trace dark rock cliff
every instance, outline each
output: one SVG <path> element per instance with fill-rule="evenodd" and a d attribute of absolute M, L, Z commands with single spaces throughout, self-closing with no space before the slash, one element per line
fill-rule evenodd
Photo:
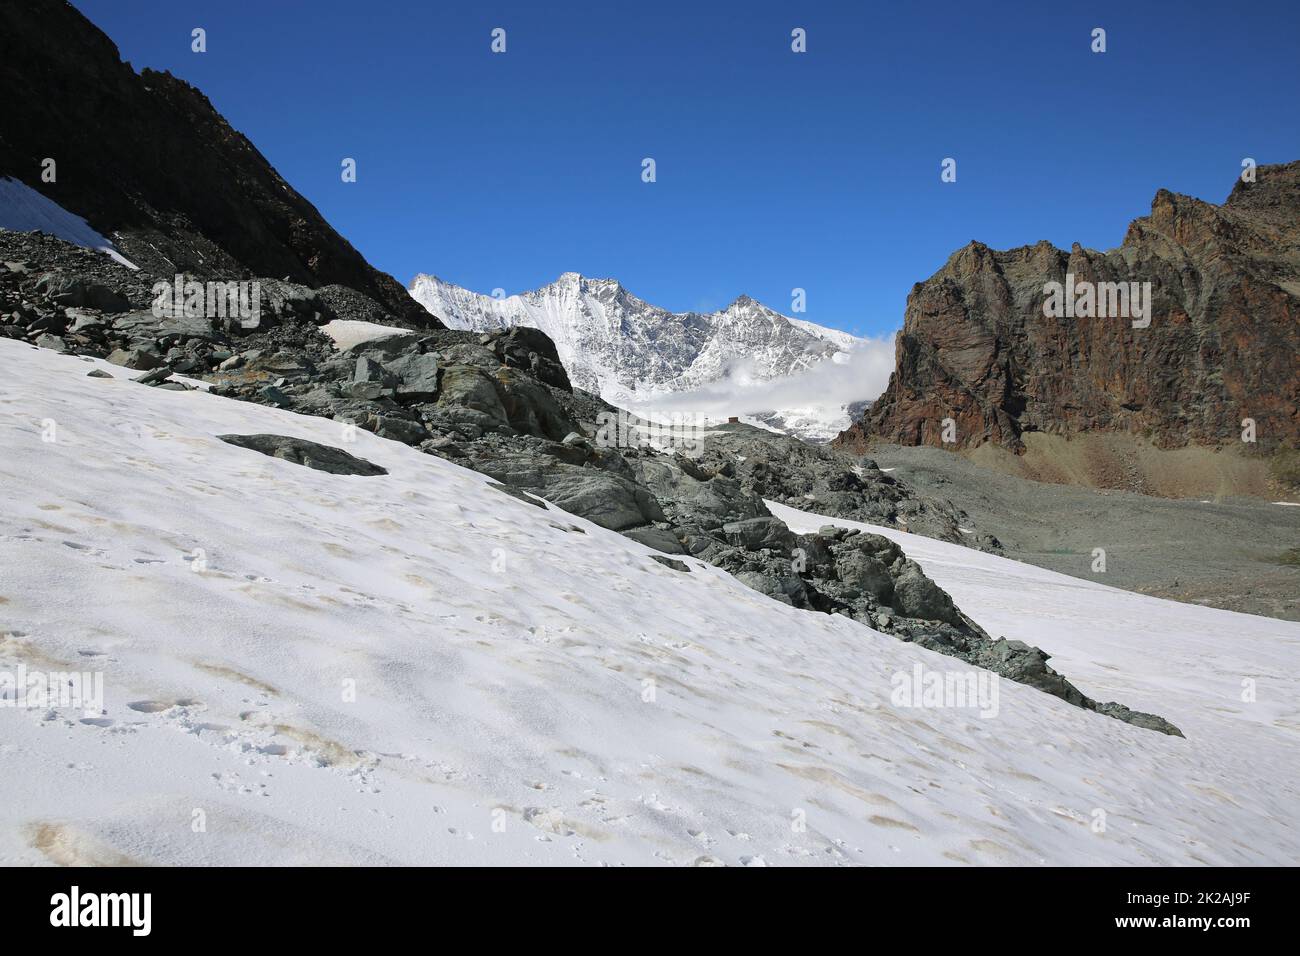
<path fill-rule="evenodd" d="M 246 137 L 231 127 L 199 90 L 165 72 L 145 70 L 139 74 L 122 61 L 113 42 L 65 0 L 6 1 L 0 4 L 0 90 L 4 90 L 4 108 L 0 115 L 0 175 L 19 179 L 88 221 L 145 270 L 164 276 L 180 271 L 232 276 L 272 276 L 311 286 L 344 285 L 365 294 L 406 324 L 427 327 L 441 326 L 392 277 L 373 268 L 271 166 Z M 47 156 L 57 161 L 56 183 L 41 182 L 41 162 Z"/>
<path fill-rule="evenodd" d="M 1068 253 L 1045 242 L 1000 252 L 975 241 L 957 251 L 935 275 L 913 287 L 896 347 L 896 368 L 886 390 L 861 421 L 835 439 L 839 446 L 860 450 L 874 438 L 904 444 L 943 445 L 943 418 L 953 418 L 957 448 L 992 441 L 1019 450 L 1024 432 L 1039 431 L 1070 435 L 1094 430 L 1146 435 L 1161 447 L 1239 442 L 1243 418 L 1254 418 L 1261 450 L 1300 441 L 1300 163 L 1258 167 L 1256 183 L 1238 182 L 1223 206 L 1160 190 L 1148 216 L 1132 221 L 1121 247 L 1104 253 L 1075 246 Z M 1078 282 L 1151 282 L 1151 324 L 1139 328 L 1126 317 L 1045 316 L 1046 282 L 1065 282 L 1068 273 Z"/>

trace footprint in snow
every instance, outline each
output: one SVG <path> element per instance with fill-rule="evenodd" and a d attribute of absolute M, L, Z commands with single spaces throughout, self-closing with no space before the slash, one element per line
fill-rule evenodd
<path fill-rule="evenodd" d="M 86 553 L 91 556 L 100 557 L 107 556 L 107 551 L 77 542 L 64 540 L 62 543 L 69 548 Z"/>
<path fill-rule="evenodd" d="M 270 796 L 266 783 L 259 782 L 254 787 L 244 783 L 240 780 L 238 773 L 223 773 L 215 772 L 210 775 L 219 787 L 224 791 L 246 795 Z"/>
<path fill-rule="evenodd" d="M 142 713 L 152 714 L 164 712 L 178 707 L 182 708 L 200 705 L 198 700 L 186 698 L 171 701 L 142 700 L 128 703 L 129 709 Z"/>

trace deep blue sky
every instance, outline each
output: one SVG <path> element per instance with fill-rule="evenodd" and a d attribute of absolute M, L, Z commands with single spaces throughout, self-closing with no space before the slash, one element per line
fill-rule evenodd
<path fill-rule="evenodd" d="M 743 291 L 787 313 L 793 286 L 807 289 L 809 319 L 866 335 L 897 329 L 909 289 L 973 237 L 1000 248 L 1038 241 L 1113 248 L 1160 187 L 1223 201 L 1247 155 L 1262 163 L 1300 160 L 1300 2 L 1150 2 L 769 2 L 398 0 L 74 0 L 135 66 L 165 69 L 194 84 L 371 262 L 405 282 L 425 271 L 479 291 L 532 289 L 569 270 L 618 278 L 636 294 L 673 310 L 719 308 Z M 359 182 L 342 184 L 339 163 L 347 155 L 358 161 Z M 507 29 L 508 53 L 490 54 L 490 30 Z M 808 30 L 808 53 L 790 52 L 790 30 Z M 190 30 L 207 29 L 208 53 L 190 52 Z M 957 158 L 957 183 L 940 183 L 940 161 Z M 1106 54 L 1089 52 L 1094 26 L 1108 30 Z M 658 182 L 641 183 L 641 159 L 656 158 Z"/>

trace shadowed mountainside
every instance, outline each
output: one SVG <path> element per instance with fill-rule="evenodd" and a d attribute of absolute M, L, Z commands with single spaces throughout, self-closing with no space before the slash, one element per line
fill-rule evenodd
<path fill-rule="evenodd" d="M 441 323 L 412 301 L 398 281 L 372 267 L 275 170 L 244 135 L 232 128 L 199 90 L 165 72 L 132 70 L 111 40 L 65 0 L 26 0 L 0 4 L 0 86 L 6 93 L 0 129 L 0 174 L 19 179 L 90 223 L 144 270 L 163 275 L 184 271 L 214 276 L 276 276 L 313 287 L 337 284 L 362 292 L 408 325 L 439 328 Z M 56 160 L 56 182 L 41 182 L 42 160 Z"/>

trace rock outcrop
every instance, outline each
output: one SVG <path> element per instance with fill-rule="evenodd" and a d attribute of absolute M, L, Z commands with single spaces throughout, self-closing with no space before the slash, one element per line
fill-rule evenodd
<path fill-rule="evenodd" d="M 711 429 L 701 440 L 699 453 L 693 460 L 695 470 L 735 479 L 744 490 L 766 499 L 816 514 L 887 526 L 995 553 L 1001 553 L 1001 543 L 992 535 L 977 530 L 975 521 L 945 498 L 918 494 L 916 489 L 880 469 L 872 459 L 742 424 L 727 424 Z"/>
<path fill-rule="evenodd" d="M 439 327 L 439 321 L 411 299 L 396 280 L 372 267 L 271 166 L 247 138 L 230 126 L 200 91 L 167 72 L 133 71 L 109 38 L 65 0 L 26 0 L 0 4 L 0 89 L 4 90 L 4 119 L 0 126 L 0 174 L 26 183 L 112 239 L 125 256 L 145 270 L 170 279 L 173 273 L 199 271 L 210 279 L 273 276 L 311 287 L 340 286 L 381 306 L 376 311 L 416 327 Z M 45 158 L 55 160 L 55 182 L 42 181 Z"/>
<path fill-rule="evenodd" d="M 270 434 L 238 435 L 217 435 L 221 441 L 288 462 L 337 475 L 374 476 L 389 474 L 386 469 L 338 448 L 290 436 Z"/>
<path fill-rule="evenodd" d="M 1020 451 L 1023 433 L 1037 431 L 1068 435 L 1094 431 L 1130 433 L 1147 437 L 1160 448 L 1240 442 L 1243 419 L 1253 418 L 1260 450 L 1300 443 L 1300 163 L 1258 166 L 1255 183 L 1238 182 L 1222 206 L 1162 190 L 1155 195 L 1150 215 L 1133 221 L 1120 248 L 1104 252 L 1074 246 L 1068 253 L 1045 242 L 1000 252 L 975 241 L 957 251 L 935 275 L 913 287 L 896 348 L 896 368 L 886 390 L 859 422 L 835 439 L 836 445 L 862 451 L 875 439 L 908 445 L 967 447 L 990 441 Z M 1150 315 L 1098 315 L 1099 303 L 1056 318 L 1045 314 L 1047 283 L 1068 283 L 1067 276 L 1110 295 L 1102 283 L 1151 283 Z M 945 437 L 944 418 L 953 422 Z"/>

